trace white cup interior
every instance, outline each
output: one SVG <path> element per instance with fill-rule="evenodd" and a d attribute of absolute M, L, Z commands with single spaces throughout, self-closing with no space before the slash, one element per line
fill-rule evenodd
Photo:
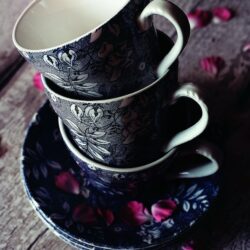
<path fill-rule="evenodd" d="M 24 11 L 19 18 L 14 28 L 13 35 L 13 39 L 17 47 L 21 47 L 21 50 L 36 50 L 51 49 L 55 47 L 78 39 L 82 36 L 89 34 L 116 15 L 130 0 L 36 0 L 31 3 Z"/>

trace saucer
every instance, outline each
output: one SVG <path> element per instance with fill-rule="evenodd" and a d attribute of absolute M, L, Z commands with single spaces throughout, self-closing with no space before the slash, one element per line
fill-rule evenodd
<path fill-rule="evenodd" d="M 88 180 L 82 171 L 72 159 L 60 135 L 57 123 L 57 118 L 47 102 L 34 117 L 27 131 L 21 155 L 21 172 L 25 190 L 34 209 L 47 226 L 59 237 L 75 247 L 86 249 L 155 249 L 174 240 L 192 227 L 209 209 L 219 192 L 219 175 L 215 174 L 206 178 L 179 180 L 162 182 L 150 191 L 133 200 L 116 200 L 105 197 L 86 187 Z"/>

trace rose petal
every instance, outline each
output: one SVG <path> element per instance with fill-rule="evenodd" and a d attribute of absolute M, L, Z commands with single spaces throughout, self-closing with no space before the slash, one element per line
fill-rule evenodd
<path fill-rule="evenodd" d="M 130 201 L 132 202 L 128 202 L 126 206 L 121 210 L 121 216 L 125 223 L 130 224 L 128 225 L 136 226 L 141 225 L 150 220 L 151 217 L 148 211 L 144 206 L 142 203 L 135 201 Z"/>
<path fill-rule="evenodd" d="M 210 23 L 212 19 L 212 12 L 204 10 L 198 8 L 192 11 L 193 12 L 188 13 L 188 21 L 189 19 L 191 29 L 196 28 L 200 28 L 204 27 Z"/>
<path fill-rule="evenodd" d="M 232 20 L 233 15 L 233 11 L 231 9 L 224 7 L 217 7 L 212 10 L 213 16 L 214 14 L 213 21 L 215 23 L 226 22 L 230 20 L 231 18 Z"/>
<path fill-rule="evenodd" d="M 107 226 L 111 225 L 113 223 L 114 219 L 114 215 L 112 211 L 110 210 L 97 209 L 97 213 L 103 218 L 104 218 L 105 221 Z"/>
<path fill-rule="evenodd" d="M 72 217 L 74 221 L 79 222 L 85 224 L 83 223 L 89 224 L 93 224 L 97 223 L 97 215 L 94 209 L 91 207 L 85 204 L 80 204 L 74 208 Z"/>
<path fill-rule="evenodd" d="M 207 57 L 202 59 L 200 62 L 201 68 L 208 73 L 215 76 L 219 74 L 220 70 L 225 66 L 225 62 L 221 57 L 215 56 L 210 56 L 212 57 Z"/>
<path fill-rule="evenodd" d="M 247 43 L 243 48 L 243 52 L 249 52 L 250 50 L 250 43 Z"/>
<path fill-rule="evenodd" d="M 36 72 L 34 76 L 33 77 L 33 81 L 34 87 L 38 89 L 40 91 L 44 91 L 44 86 L 41 79 L 41 74 L 40 72 Z"/>
<path fill-rule="evenodd" d="M 181 250 L 193 250 L 195 249 L 191 246 L 189 245 L 185 245 L 181 247 Z"/>
<path fill-rule="evenodd" d="M 181 248 L 181 250 L 194 250 L 194 242 L 192 241 L 189 242 L 184 244 L 183 245 Z"/>
<path fill-rule="evenodd" d="M 79 194 L 80 192 L 80 186 L 78 180 L 69 172 L 65 172 L 61 172 L 61 173 L 55 177 L 55 183 L 56 187 L 68 193 Z"/>
<path fill-rule="evenodd" d="M 161 222 L 165 220 L 172 215 L 175 210 L 177 206 L 175 202 L 173 200 L 169 199 L 167 200 L 161 200 L 159 201 L 151 207 L 151 212 L 156 222 Z"/>

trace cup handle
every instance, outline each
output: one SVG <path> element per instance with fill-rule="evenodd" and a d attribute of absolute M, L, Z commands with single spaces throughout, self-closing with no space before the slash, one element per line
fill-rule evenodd
<path fill-rule="evenodd" d="M 191 83 L 187 83 L 181 87 L 174 93 L 172 103 L 173 104 L 180 98 L 184 97 L 189 98 L 196 102 L 199 106 L 201 110 L 201 116 L 199 120 L 194 124 L 190 127 L 178 133 L 163 147 L 163 152 L 167 152 L 174 148 L 175 147 L 190 141 L 198 136 L 204 131 L 207 126 L 209 118 L 208 111 L 208 109 L 205 103 L 200 98 L 198 93 L 198 89 Z"/>
<path fill-rule="evenodd" d="M 178 154 L 178 159 L 179 159 L 183 156 L 191 155 L 196 154 L 200 155 L 204 157 L 209 161 L 205 163 L 201 163 L 185 170 L 177 173 L 171 173 L 171 174 L 167 176 L 171 179 L 182 179 L 207 177 L 217 172 L 222 161 L 222 154 L 221 152 L 214 144 L 203 141 L 199 141 L 199 142 L 191 145 L 193 146 L 188 145 L 188 150 L 182 149 L 182 152 Z"/>
<path fill-rule="evenodd" d="M 164 17 L 172 23 L 175 28 L 177 32 L 177 39 L 174 45 L 168 54 L 164 58 L 159 65 L 157 69 L 157 73 L 158 77 L 162 77 L 167 73 L 169 68 L 174 62 L 182 51 L 187 43 L 190 35 L 190 25 L 188 20 L 184 12 L 178 7 L 174 4 L 165 0 L 154 0 L 148 4 L 144 9 L 140 15 L 138 19 L 139 24 L 143 31 L 148 28 L 148 18 L 152 15 L 156 14 Z"/>

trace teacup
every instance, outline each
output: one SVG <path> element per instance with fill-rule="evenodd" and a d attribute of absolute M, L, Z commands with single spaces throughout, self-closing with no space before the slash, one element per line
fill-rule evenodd
<path fill-rule="evenodd" d="M 193 139 L 200 135 L 205 129 L 208 123 L 208 114 L 206 105 L 199 96 L 197 88 L 191 84 L 186 84 L 175 90 L 177 83 L 166 77 L 151 84 L 151 85 L 131 94 L 111 99 L 107 99 L 95 101 L 84 101 L 80 99 L 73 99 L 61 94 L 53 89 L 53 83 L 46 78 L 42 77 L 46 93 L 54 110 L 68 128 L 75 142 L 82 152 L 95 160 L 112 166 L 121 168 L 144 164 L 152 161 L 159 157 L 160 154 L 165 153 L 176 147 Z M 166 136 L 169 124 L 172 124 L 172 117 L 167 115 L 167 112 L 173 104 L 182 98 L 186 98 L 195 102 L 197 107 L 201 109 L 201 115 L 197 122 L 177 134 Z"/>
<path fill-rule="evenodd" d="M 117 97 L 137 90 L 155 81 L 159 77 L 163 77 L 185 46 L 189 37 L 190 30 L 189 23 L 185 15 L 177 6 L 165 0 L 154 0 L 144 7 L 148 1 L 139 0 L 76 0 L 72 1 L 68 0 L 59 1 L 55 0 L 34 0 L 24 11 L 16 22 L 13 32 L 13 42 L 20 53 L 42 73 L 62 89 L 70 92 L 72 97 L 80 97 L 91 100 Z M 151 17 L 154 14 L 162 15 L 173 24 L 177 32 L 177 39 L 172 49 L 159 64 L 159 53 L 157 33 L 151 23 Z"/>
<path fill-rule="evenodd" d="M 77 149 L 66 127 L 60 118 L 58 121 L 61 135 L 69 151 L 76 162 L 83 171 L 88 182 L 86 185 L 97 191 L 101 192 L 105 195 L 112 196 L 126 196 L 130 198 L 155 187 L 164 181 L 164 182 L 182 178 L 199 178 L 211 175 L 218 171 L 221 160 L 221 154 L 218 148 L 212 144 L 204 141 L 192 142 L 187 145 L 178 148 L 175 148 L 154 161 L 140 166 L 136 166 L 129 168 L 114 168 L 107 165 L 101 164 L 89 158 Z M 200 156 L 199 160 L 194 161 L 195 156 Z M 180 172 L 180 165 L 182 169 Z"/>

